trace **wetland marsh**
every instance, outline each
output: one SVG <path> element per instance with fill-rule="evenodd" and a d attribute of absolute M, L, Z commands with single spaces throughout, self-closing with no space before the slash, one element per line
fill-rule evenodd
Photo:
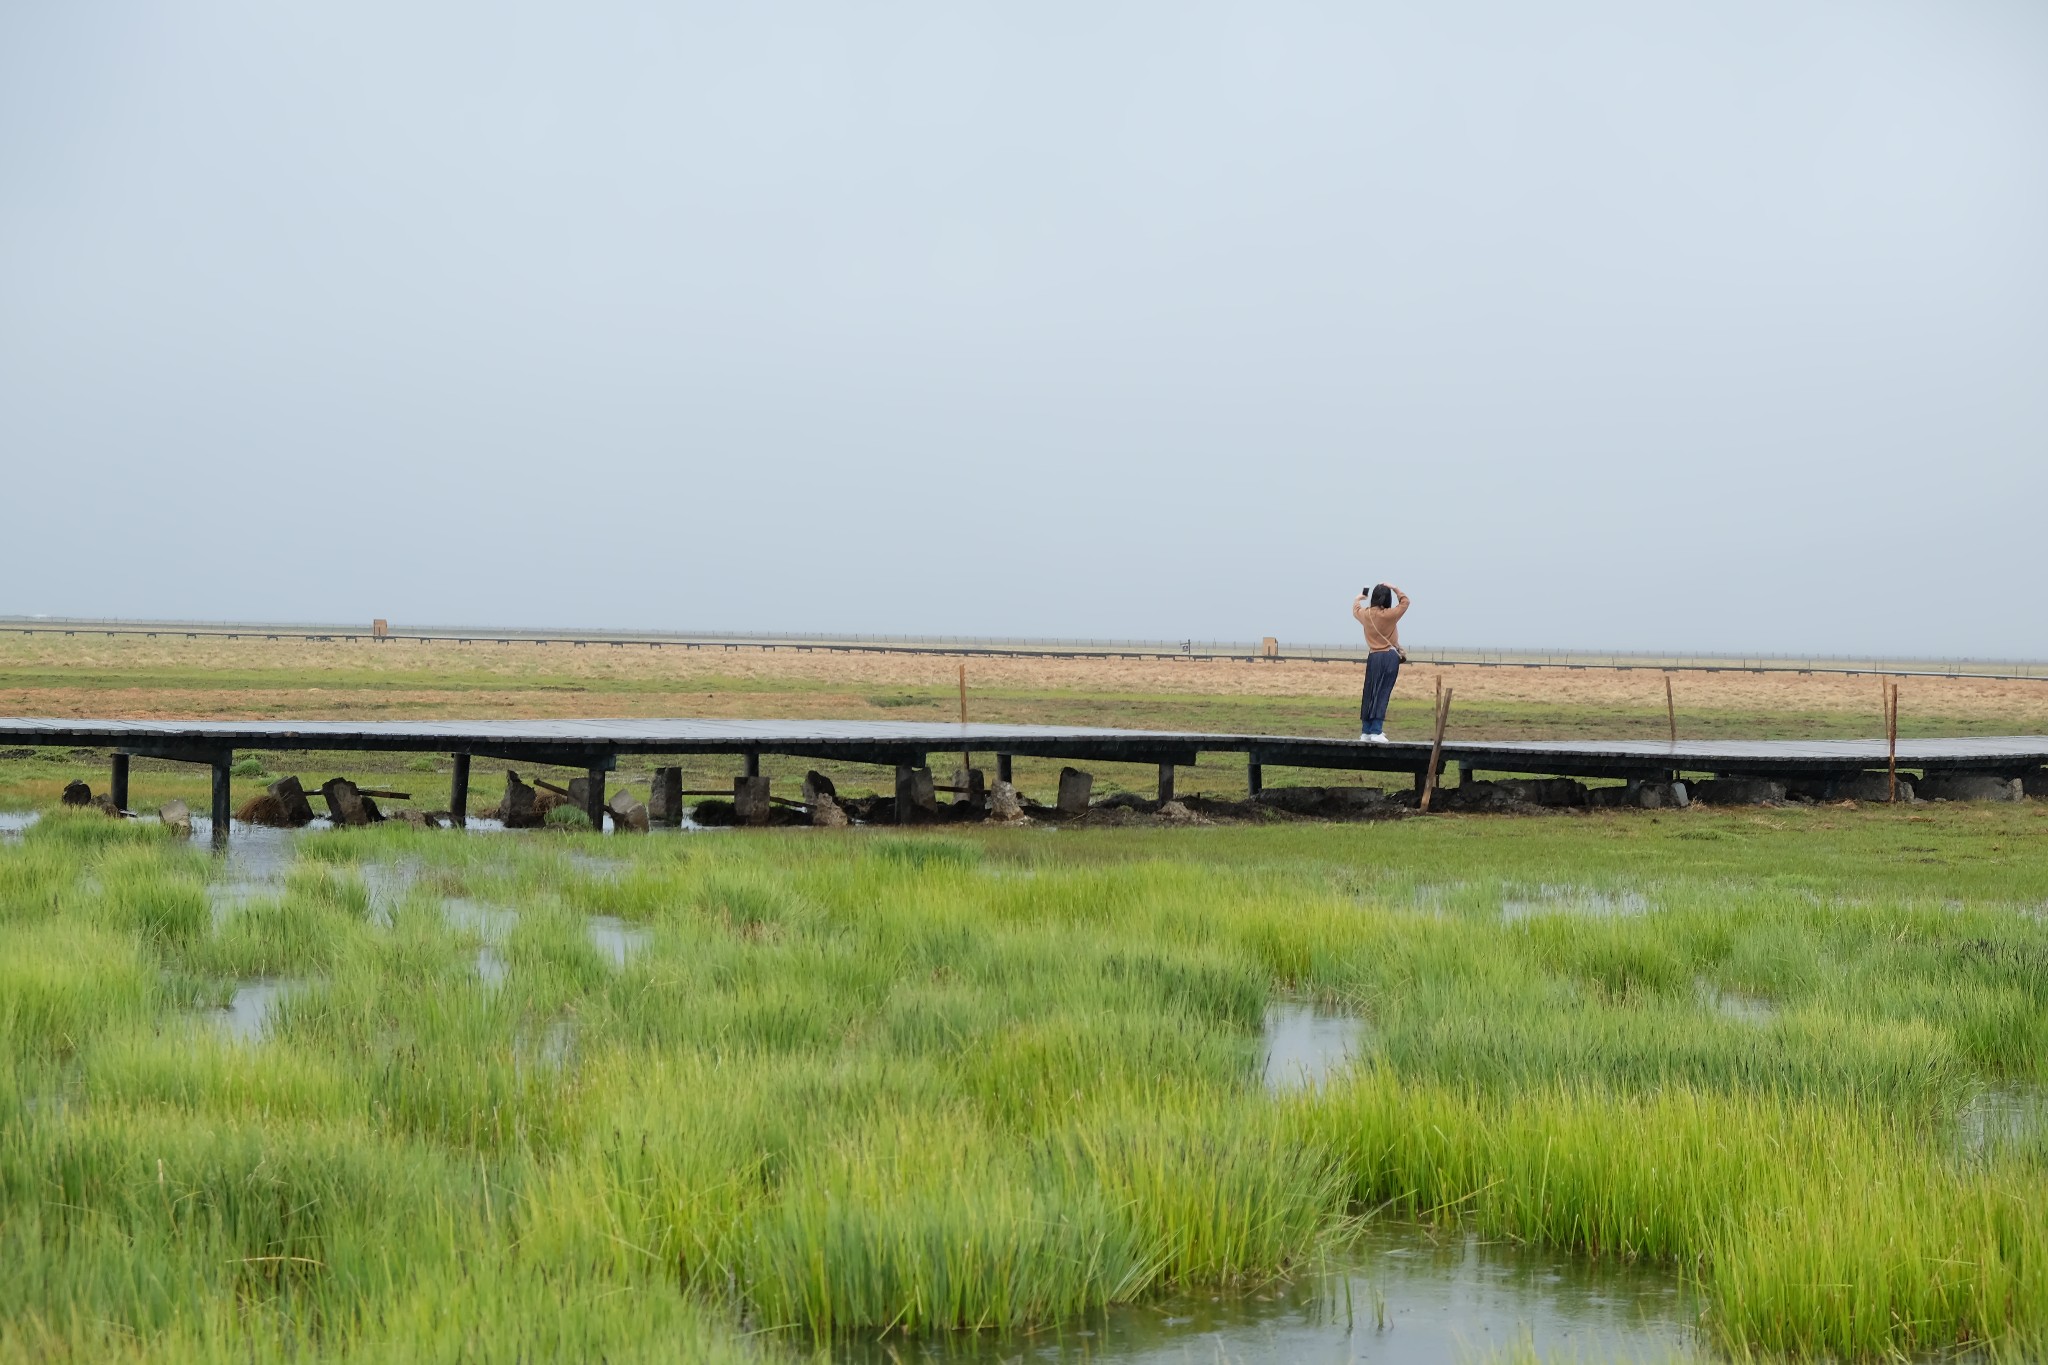
<path fill-rule="evenodd" d="M 0 843 L 0 1345 L 8 1358 L 293 1359 L 1435 1359 L 1495 1355 L 1865 1358 L 2038 1348 L 2048 1330 L 2048 1146 L 2040 1127 L 2048 1000 L 2040 805 L 1919 812 L 1823 810 L 1164 831 L 470 836 L 396 828 L 300 833 L 215 860 L 143 823 L 52 811 Z"/>

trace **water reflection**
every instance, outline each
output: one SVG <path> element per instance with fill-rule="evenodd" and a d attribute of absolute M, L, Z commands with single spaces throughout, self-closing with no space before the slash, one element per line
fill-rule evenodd
<path fill-rule="evenodd" d="M 848 1365 L 921 1360 L 992 1362 L 1099 1362 L 1132 1365 L 1225 1361 L 1251 1365 L 1291 1365 L 1295 1362 L 1437 1363 L 1514 1357 L 1582 1361 L 1695 1359 L 1702 1355 L 1697 1304 L 1675 1275 L 1655 1270 L 1605 1265 L 1457 1237 L 1441 1241 L 1414 1229 L 1387 1229 L 1369 1235 L 1348 1265 L 1262 1294 L 1186 1296 L 1092 1315 L 1085 1321 L 1028 1335 L 963 1333 L 850 1341 L 834 1349 L 833 1358 Z"/>
<path fill-rule="evenodd" d="M 1307 1004 L 1271 1004 L 1265 1014 L 1262 1076 L 1265 1087 L 1274 1093 L 1315 1087 L 1345 1069 L 1364 1050 L 1365 1022 L 1353 1015 L 1322 1012 Z"/>

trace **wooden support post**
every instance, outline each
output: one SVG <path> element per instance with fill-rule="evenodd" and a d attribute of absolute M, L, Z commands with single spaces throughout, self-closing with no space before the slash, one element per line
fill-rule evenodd
<path fill-rule="evenodd" d="M 117 752 L 112 755 L 109 797 L 117 809 L 125 811 L 129 808 L 129 792 L 130 756 L 124 752 Z"/>
<path fill-rule="evenodd" d="M 914 805 L 913 785 L 915 769 L 910 764 L 898 764 L 895 771 L 894 811 L 895 823 L 901 827 L 911 822 Z"/>
<path fill-rule="evenodd" d="M 601 833 L 604 828 L 606 793 L 606 767 L 594 763 L 586 770 L 585 811 L 593 830 Z"/>
<path fill-rule="evenodd" d="M 1162 804 L 1175 800 L 1175 765 L 1170 762 L 1162 762 L 1158 766 L 1157 799 Z"/>
<path fill-rule="evenodd" d="M 744 753 L 744 775 L 748 777 L 757 777 L 761 775 L 761 756 L 759 750 L 751 749 Z"/>
<path fill-rule="evenodd" d="M 225 751 L 216 757 L 211 767 L 211 843 L 216 850 L 224 850 L 228 844 L 232 814 L 231 781 L 232 751 Z"/>
<path fill-rule="evenodd" d="M 1476 779 L 1476 771 L 1470 764 L 1460 763 L 1459 768 L 1459 784 L 1461 788 L 1471 786 Z"/>
<path fill-rule="evenodd" d="M 997 771 L 997 781 L 1014 784 L 1013 767 L 1013 755 L 1006 753 L 998 753 L 996 757 Z"/>
<path fill-rule="evenodd" d="M 1675 703 L 1673 693 L 1673 685 L 1671 675 L 1667 672 L 1664 677 L 1667 702 L 1667 717 L 1669 732 L 1669 741 L 1675 747 L 1677 740 L 1677 735 L 1675 717 Z"/>
<path fill-rule="evenodd" d="M 450 818 L 455 828 L 466 828 L 471 759 L 470 752 L 460 751 L 452 754 L 453 766 L 450 794 Z"/>
<path fill-rule="evenodd" d="M 1257 798 L 1263 790 L 1263 766 L 1256 755 L 1250 755 L 1247 761 L 1247 777 L 1248 793 L 1251 798 Z"/>
<path fill-rule="evenodd" d="M 1444 689 L 1438 708 L 1430 759 L 1420 800 L 1420 811 L 1429 811 L 1440 765 L 1444 735 L 1454 689 Z"/>

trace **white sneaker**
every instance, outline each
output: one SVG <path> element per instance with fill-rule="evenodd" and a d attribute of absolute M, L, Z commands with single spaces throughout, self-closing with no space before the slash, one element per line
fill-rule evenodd
<path fill-rule="evenodd" d="M 1359 737 L 1361 742 L 1371 742 L 1373 738 L 1371 733 L 1362 731 Z"/>
<path fill-rule="evenodd" d="M 1384 745 L 1390 743 L 1388 737 L 1383 733 L 1376 733 L 1365 736 L 1368 742 Z"/>

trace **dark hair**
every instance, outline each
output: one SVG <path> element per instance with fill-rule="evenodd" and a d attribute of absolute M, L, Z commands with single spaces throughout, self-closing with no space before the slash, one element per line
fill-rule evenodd
<path fill-rule="evenodd" d="M 1370 605 L 1374 608 L 1384 609 L 1393 606 L 1393 591 L 1386 583 L 1379 583 L 1372 588 L 1370 598 Z"/>

